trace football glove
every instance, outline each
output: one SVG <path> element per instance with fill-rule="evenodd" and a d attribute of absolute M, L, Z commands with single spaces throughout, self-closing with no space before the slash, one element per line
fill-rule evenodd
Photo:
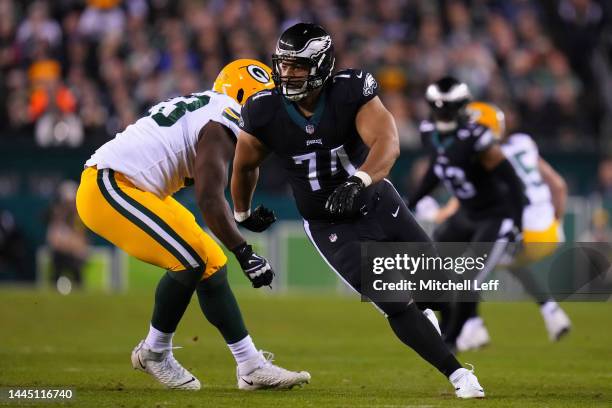
<path fill-rule="evenodd" d="M 251 281 L 253 288 L 258 288 L 262 286 L 270 286 L 275 274 L 267 260 L 255 253 L 252 249 L 252 247 L 245 242 L 232 250 L 238 261 L 245 275 Z"/>
<path fill-rule="evenodd" d="M 276 221 L 276 217 L 273 211 L 261 205 L 259 205 L 250 213 L 249 217 L 241 221 L 236 221 L 239 225 L 251 231 L 256 232 L 262 232 L 266 230 L 270 225 Z"/>
<path fill-rule="evenodd" d="M 341 185 L 336 188 L 328 198 L 325 205 L 325 209 L 333 216 L 337 218 L 352 218 L 357 216 L 360 211 L 357 198 L 361 194 L 365 187 L 364 182 L 359 177 L 351 176 Z"/>

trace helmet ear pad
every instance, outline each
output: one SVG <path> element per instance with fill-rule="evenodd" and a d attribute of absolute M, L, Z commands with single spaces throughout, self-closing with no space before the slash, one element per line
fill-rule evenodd
<path fill-rule="evenodd" d="M 237 93 L 237 97 L 236 98 L 238 103 L 241 104 L 244 97 L 244 89 L 242 88 L 240 88 Z"/>

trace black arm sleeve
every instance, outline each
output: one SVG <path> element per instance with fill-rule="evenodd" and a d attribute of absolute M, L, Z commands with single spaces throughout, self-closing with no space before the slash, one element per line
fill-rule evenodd
<path fill-rule="evenodd" d="M 496 178 L 504 183 L 508 188 L 508 205 L 513 215 L 514 221 L 518 228 L 522 230 L 522 215 L 523 209 L 527 201 L 524 191 L 525 188 L 523 183 L 516 173 L 510 162 L 506 159 L 505 159 L 493 169 L 492 173 Z"/>
<path fill-rule="evenodd" d="M 433 190 L 435 189 L 439 182 L 439 178 L 435 174 L 433 168 L 433 164 L 430 164 L 425 174 L 418 187 L 409 195 L 408 200 L 408 207 L 413 211 L 419 201 Z"/>

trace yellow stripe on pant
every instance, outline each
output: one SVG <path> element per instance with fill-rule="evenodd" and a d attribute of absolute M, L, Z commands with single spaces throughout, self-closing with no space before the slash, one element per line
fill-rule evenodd
<path fill-rule="evenodd" d="M 151 193 L 138 189 L 123 175 L 110 169 L 97 169 L 93 167 L 83 170 L 76 200 L 77 210 L 82 220 L 87 227 L 131 255 L 143 261 L 171 271 L 199 268 L 204 269 L 203 278 L 209 277 L 226 264 L 227 258 L 217 243 L 201 229 L 192 213 L 170 196 L 162 199 Z"/>

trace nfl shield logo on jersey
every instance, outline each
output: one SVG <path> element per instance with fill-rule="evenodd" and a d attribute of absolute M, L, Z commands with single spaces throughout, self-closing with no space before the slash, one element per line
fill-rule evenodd
<path fill-rule="evenodd" d="M 309 124 L 305 126 L 305 129 L 306 133 L 311 134 L 313 134 L 315 130 L 315 129 L 314 125 L 310 124 Z"/>
<path fill-rule="evenodd" d="M 336 241 L 338 237 L 336 233 L 333 233 L 329 235 L 329 239 L 332 243 L 336 242 Z"/>

